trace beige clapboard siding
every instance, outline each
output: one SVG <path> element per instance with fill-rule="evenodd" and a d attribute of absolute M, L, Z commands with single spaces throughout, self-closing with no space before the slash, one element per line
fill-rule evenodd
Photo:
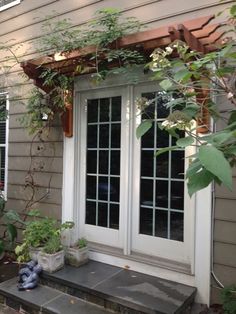
<path fill-rule="evenodd" d="M 10 157 L 9 160 L 8 169 L 13 171 L 13 170 L 17 171 L 18 169 L 26 171 L 28 171 L 30 163 L 31 161 L 32 163 L 32 169 L 35 169 L 36 172 L 43 171 L 41 172 L 61 173 L 63 164 L 62 157 L 40 157 L 42 156 L 36 157 L 31 157 L 33 158 L 27 157 L 21 158 L 17 156 L 18 157 Z"/>
<path fill-rule="evenodd" d="M 235 200 L 229 199 L 222 199 L 218 198 L 216 199 L 215 208 L 215 219 L 223 221 L 227 221 L 234 222 L 236 225 L 236 217 L 235 212 L 236 208 L 235 204 Z"/>
<path fill-rule="evenodd" d="M 234 268 L 236 268 L 236 245 L 232 244 L 217 242 L 215 242 L 214 247 L 215 254 L 214 256 L 214 260 L 215 264 L 223 265 L 226 266 Z M 232 284 L 234 280 L 234 284 L 235 282 L 235 278 L 232 278 Z M 224 278 L 222 278 L 222 281 L 224 281 Z"/>
<path fill-rule="evenodd" d="M 37 186 L 41 187 L 45 187 L 46 183 L 50 183 L 50 187 L 59 189 L 61 188 L 62 180 L 62 173 L 36 172 L 34 176 L 34 180 L 37 182 Z M 8 180 L 9 184 L 15 184 L 24 186 L 26 177 L 28 177 L 28 172 L 26 171 L 19 171 L 9 170 L 8 175 Z"/>
<path fill-rule="evenodd" d="M 233 190 L 231 191 L 227 188 L 223 186 L 222 187 L 218 186 L 215 187 L 216 198 L 228 199 L 235 200 L 236 200 L 236 177 L 233 177 Z"/>
<path fill-rule="evenodd" d="M 233 190 L 231 191 L 223 186 L 215 185 L 215 211 L 214 234 L 214 272 L 219 279 L 225 286 L 235 284 L 236 280 L 236 209 L 236 167 L 233 170 Z M 218 97 L 217 101 L 220 111 L 225 118 L 229 118 L 229 111 L 233 109 L 232 105 L 225 97 Z M 213 282 L 211 303 L 217 303 L 221 301 L 220 296 L 220 291 L 215 282 Z M 217 130 L 220 130 L 227 125 L 222 120 L 216 124 Z"/>
<path fill-rule="evenodd" d="M 11 114 L 9 121 L 9 125 L 10 129 L 18 128 L 22 127 L 22 119 L 25 118 L 25 114 L 23 113 L 18 113 L 16 114 Z M 53 125 L 53 127 L 59 127 L 57 128 L 61 127 L 61 122 L 58 118 Z"/>
<path fill-rule="evenodd" d="M 29 135 L 28 131 L 26 129 L 20 128 L 13 128 L 15 129 L 10 129 L 9 136 L 9 142 L 30 142 L 34 136 L 35 135 Z M 43 136 L 44 141 L 47 142 L 62 141 L 62 137 L 63 137 L 62 133 L 61 128 L 59 128 L 51 127 L 50 132 L 50 136 Z"/>
<path fill-rule="evenodd" d="M 46 203 L 36 203 L 31 207 L 34 209 L 35 209 L 39 210 L 42 216 L 49 216 L 53 218 L 58 219 L 58 217 L 61 213 L 61 205 L 59 205 L 51 203 L 50 204 L 45 202 Z M 24 200 L 14 199 L 9 199 L 8 202 L 8 207 L 11 209 L 13 209 L 19 212 L 21 212 L 23 207 L 24 209 L 27 204 L 28 203 Z"/>
<path fill-rule="evenodd" d="M 30 200 L 31 198 L 31 189 L 29 188 L 25 188 L 24 186 L 14 185 L 10 184 L 8 190 L 8 197 L 9 199 L 20 200 Z M 61 189 L 50 188 L 50 193 L 48 197 L 43 199 L 41 202 L 44 203 L 52 204 L 61 205 Z M 46 195 L 48 188 L 46 187 L 43 188 L 39 187 L 40 188 L 36 188 L 36 200 Z"/>
<path fill-rule="evenodd" d="M 236 222 L 234 221 L 224 221 L 216 219 L 215 222 L 215 234 L 214 236 L 215 242 L 227 243 L 231 244 L 236 245 Z"/>
<path fill-rule="evenodd" d="M 60 8 L 63 8 L 65 0 L 60 0 L 60 6 L 56 5 L 56 10 L 60 18 L 64 18 L 69 17 L 75 25 L 82 25 L 92 18 L 94 12 L 99 8 L 114 6 L 121 9 L 124 13 L 124 16 L 135 16 L 144 24 L 151 27 L 155 27 L 168 24 L 169 23 L 179 22 L 199 16 L 212 14 L 216 13 L 216 6 L 220 4 L 216 1 L 202 0 L 197 3 L 192 1 L 187 2 L 182 0 L 178 2 L 177 6 L 173 5 L 172 0 L 152 1 L 140 1 L 134 0 L 127 5 L 126 0 L 121 0 L 114 4 L 114 0 L 99 1 L 98 3 L 92 5 L 90 10 L 86 7 L 76 9 L 70 8 L 67 14 L 65 9 L 60 14 Z M 35 39 L 39 38 L 41 31 L 39 23 L 45 21 L 42 19 L 38 19 L 38 23 L 29 23 L 22 32 L 22 27 L 18 30 L 16 29 L 12 32 L 2 36 L 3 41 L 11 35 L 15 40 L 15 44 L 22 44 L 21 54 L 28 58 L 32 58 L 35 52 L 35 48 L 33 44 Z M 44 18 L 53 8 L 51 4 L 50 9 L 44 7 L 45 11 L 40 12 Z M 35 17 L 27 17 L 26 20 L 32 21 Z M 16 24 L 21 25 L 21 22 Z"/>
<path fill-rule="evenodd" d="M 215 272 L 216 273 L 219 280 L 224 283 L 225 286 L 229 286 L 233 284 L 235 284 L 236 274 L 236 268 L 234 267 L 225 266 L 225 265 L 214 264 L 214 268 Z M 214 279 L 212 277 L 212 280 L 211 299 L 212 304 L 219 303 L 219 302 L 221 299 L 221 293 L 222 289 L 218 286 L 217 285 Z"/>
<path fill-rule="evenodd" d="M 59 141 L 60 142 L 45 142 L 47 143 L 36 142 L 32 144 L 28 142 L 24 143 L 12 143 L 9 145 L 9 149 L 8 153 L 9 157 L 17 157 L 15 156 L 22 157 L 27 157 L 30 155 L 30 151 L 33 157 L 37 156 L 48 157 L 61 157 L 63 153 L 63 143 Z"/>

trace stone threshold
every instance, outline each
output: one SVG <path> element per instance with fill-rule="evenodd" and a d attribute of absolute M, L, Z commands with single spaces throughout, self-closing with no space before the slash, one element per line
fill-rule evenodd
<path fill-rule="evenodd" d="M 99 305 L 114 312 L 138 314 L 144 313 L 151 314 L 163 314 L 186 313 L 193 302 L 196 292 L 196 288 L 189 286 L 126 269 L 91 260 L 89 263 L 78 268 L 66 266 L 61 270 L 53 274 L 43 272 L 42 279 L 42 283 L 55 288 L 63 292 L 80 298 Z"/>
<path fill-rule="evenodd" d="M 196 293 L 196 288 L 129 270 L 94 261 L 90 261 L 86 264 L 78 268 L 66 266 L 61 270 L 53 274 L 43 272 L 41 276 L 41 284 L 35 289 L 27 291 L 18 291 L 17 286 L 17 277 L 11 279 L 0 284 L 0 300 L 6 305 L 22 313 L 39 314 L 99 314 L 113 312 L 127 314 L 168 314 L 189 313 Z"/>
<path fill-rule="evenodd" d="M 1 301 L 8 309 L 6 307 L 6 314 L 17 313 L 42 314 L 87 314 L 108 314 L 108 311 L 103 308 L 85 301 L 73 296 L 69 295 L 57 290 L 46 286 L 40 285 L 36 288 L 32 290 L 22 291 L 18 291 L 17 286 L 17 282 L 18 278 L 16 277 L 11 279 L 0 284 L 0 289 Z M 15 310 L 14 312 L 11 312 L 11 308 Z"/>

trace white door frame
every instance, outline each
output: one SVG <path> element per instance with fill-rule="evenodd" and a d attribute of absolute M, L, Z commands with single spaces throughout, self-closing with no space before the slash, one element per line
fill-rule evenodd
<path fill-rule="evenodd" d="M 209 305 L 210 299 L 210 278 L 211 244 L 211 211 L 212 195 L 211 186 L 195 194 L 196 204 L 195 208 L 196 212 L 194 219 L 195 235 L 194 244 L 192 247 L 192 275 L 187 275 L 162 268 L 148 266 L 137 262 L 132 262 L 123 257 L 123 258 L 112 256 L 108 254 L 91 253 L 91 258 L 118 266 L 125 265 L 132 265 L 132 269 L 147 273 L 167 279 L 195 286 L 198 289 L 196 301 Z M 74 105 L 74 123 L 73 138 L 68 138 L 64 137 L 63 166 L 63 179 L 62 202 L 62 221 L 74 220 L 76 226 L 75 230 L 79 229 L 78 218 L 78 193 L 76 193 L 76 189 L 80 183 L 78 177 L 74 174 L 79 173 L 79 169 L 78 165 L 80 164 L 78 148 L 78 141 L 80 129 L 78 118 L 80 109 L 78 105 L 80 102 L 78 91 L 87 91 L 91 89 L 107 88 L 113 86 L 124 86 L 123 78 L 113 78 L 108 82 L 104 82 L 99 86 L 93 86 L 85 76 L 78 78 L 75 84 Z M 130 249 L 127 242 L 125 248 L 127 255 Z M 130 213 L 127 213 L 127 219 L 131 219 Z M 127 229 L 127 240 L 130 235 Z M 145 81 L 141 73 L 141 80 Z M 127 202 L 132 201 L 128 198 Z M 74 237 L 78 237 L 78 233 Z"/>

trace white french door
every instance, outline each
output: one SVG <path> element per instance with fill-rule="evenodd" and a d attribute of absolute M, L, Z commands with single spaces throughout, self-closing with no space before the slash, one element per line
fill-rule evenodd
<path fill-rule="evenodd" d="M 166 153 L 154 159 L 155 150 L 174 144 L 175 140 L 165 131 L 161 131 L 157 126 L 168 116 L 169 112 L 165 105 L 166 101 L 165 96 L 157 91 L 157 84 L 148 83 L 131 86 L 105 88 L 79 92 L 78 103 L 79 108 L 78 155 L 78 206 L 79 236 L 85 236 L 89 241 L 122 249 L 125 256 L 139 253 L 155 257 L 163 258 L 183 263 L 190 264 L 194 240 L 194 205 L 187 195 L 184 179 L 184 174 L 187 162 L 186 155 L 192 153 L 180 150 Z M 139 141 L 135 135 L 136 129 L 140 122 L 146 119 L 154 119 L 153 127 Z M 142 99 L 149 100 L 149 104 L 141 116 L 138 111 L 135 99 Z"/>
<path fill-rule="evenodd" d="M 126 149 L 128 136 L 126 119 L 127 95 L 125 87 L 112 89 L 89 92 L 84 92 L 80 94 L 80 129 L 81 133 L 79 139 L 80 162 L 79 173 L 80 178 L 79 225 L 79 229 L 80 235 L 85 237 L 90 241 L 119 248 L 123 248 L 124 238 L 124 226 L 126 203 L 126 190 L 122 188 L 125 180 L 126 164 Z"/>
<path fill-rule="evenodd" d="M 184 263 L 191 263 L 191 247 L 193 239 L 194 221 L 193 223 L 194 211 L 194 203 L 188 196 L 184 176 L 185 169 L 189 160 L 184 158 L 194 152 L 192 152 L 181 149 L 167 152 L 157 157 L 154 157 L 156 151 L 164 147 L 174 146 L 176 141 L 174 137 L 170 136 L 168 132 L 159 128 L 158 124 L 163 122 L 170 113 L 170 111 L 165 105 L 167 102 L 167 96 L 157 91 L 156 85 L 148 84 L 134 87 L 134 99 L 143 99 L 143 103 L 149 100 L 149 105 L 145 108 L 142 114 L 136 116 L 135 129 L 139 125 L 142 120 L 150 119 L 154 120 L 152 128 L 139 141 L 135 136 L 133 149 L 135 158 L 134 163 L 133 180 L 134 184 L 133 191 L 132 230 L 132 240 L 131 247 L 133 251 Z"/>

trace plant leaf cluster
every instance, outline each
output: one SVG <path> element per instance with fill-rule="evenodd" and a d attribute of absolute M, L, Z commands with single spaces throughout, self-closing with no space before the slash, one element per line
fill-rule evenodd
<path fill-rule="evenodd" d="M 137 80 L 131 74 L 129 78 L 129 69 L 145 62 L 144 55 L 137 50 L 125 49 L 119 48 L 118 42 L 121 37 L 139 31 L 141 27 L 140 23 L 137 19 L 132 17 L 124 18 L 119 10 L 111 8 L 106 8 L 96 12 L 95 17 L 87 24 L 76 28 L 68 19 L 58 20 L 56 14 L 48 16 L 43 24 L 42 29 L 43 34 L 39 39 L 37 45 L 39 52 L 48 52 L 65 56 L 72 50 L 77 49 L 81 49 L 89 46 L 94 47 L 94 52 L 76 61 L 76 70 L 74 75 L 92 73 L 91 80 L 95 85 L 103 80 L 110 74 L 114 74 L 127 73 L 127 80 Z M 65 109 L 64 105 L 65 101 L 65 92 L 72 90 L 74 78 L 57 72 L 45 67 L 43 63 L 38 68 L 41 72 L 39 79 L 43 81 L 43 86 L 51 89 L 46 95 L 38 87 L 33 90 L 28 103 L 27 112 L 22 121 L 24 126 L 29 127 L 31 133 L 41 129 L 45 124 L 41 118 L 45 113 L 48 117 L 48 126 L 57 113 L 62 114 Z"/>
<path fill-rule="evenodd" d="M 216 51 L 203 54 L 191 50 L 186 43 L 179 41 L 175 41 L 164 49 L 157 48 L 151 55 L 152 59 L 148 66 L 154 73 L 154 80 L 157 80 L 162 91 L 169 97 L 169 101 L 165 105 L 171 112 L 164 122 L 158 125 L 161 129 L 165 129 L 171 135 L 177 138 L 176 145 L 158 150 L 156 156 L 169 151 L 191 146 L 195 147 L 196 153 L 191 157 L 189 167 L 186 173 L 189 195 L 191 196 L 196 192 L 206 187 L 213 182 L 225 185 L 227 188 L 232 189 L 232 169 L 236 164 L 236 68 L 236 57 L 235 42 L 231 41 L 224 44 Z M 211 130 L 209 126 L 202 121 L 203 113 L 209 116 L 215 123 L 222 119 L 225 126 L 222 130 Z M 137 129 L 137 138 L 142 136 L 152 127 L 153 119 L 143 120 Z M 223 100 L 227 106 L 231 106 L 227 116 L 223 115 L 218 105 Z M 198 133 L 198 126 L 204 127 L 208 134 L 204 136 Z M 179 137 L 176 130 L 185 130 L 185 137 Z M 230 12 L 234 14 L 234 5 Z M 148 108 L 144 106 L 142 112 Z"/>

